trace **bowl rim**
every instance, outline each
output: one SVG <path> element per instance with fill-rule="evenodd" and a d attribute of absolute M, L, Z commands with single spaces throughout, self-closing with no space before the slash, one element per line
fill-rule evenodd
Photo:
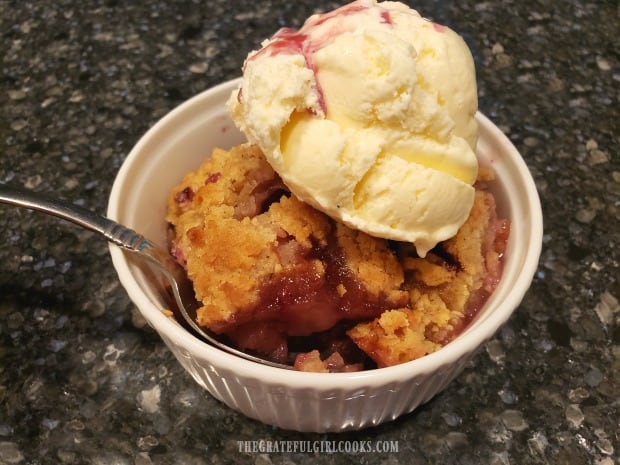
<path fill-rule="evenodd" d="M 513 285 L 506 297 L 485 319 L 485 323 L 461 334 L 455 340 L 433 353 L 412 361 L 389 367 L 346 373 L 323 373 L 303 372 L 262 365 L 225 352 L 202 341 L 165 315 L 157 305 L 142 291 L 131 270 L 126 252 L 113 245 L 109 247 L 112 260 L 120 281 L 131 299 L 152 327 L 169 341 L 189 352 L 194 357 L 216 367 L 229 369 L 241 375 L 258 380 L 268 380 L 291 387 L 327 390 L 345 388 L 349 390 L 372 386 L 383 386 L 392 382 L 409 380 L 416 376 L 432 372 L 440 367 L 453 364 L 465 354 L 472 352 L 493 335 L 519 305 L 530 285 L 537 268 L 542 246 L 543 226 L 542 209 L 535 183 L 525 162 L 513 144 L 489 118 L 478 111 L 476 117 L 480 126 L 494 138 L 500 141 L 522 175 L 520 179 L 526 188 L 527 209 L 530 213 L 530 247 Z M 128 174 L 139 159 L 145 144 L 164 128 L 175 123 L 186 114 L 199 107 L 206 101 L 223 94 L 229 95 L 239 85 L 241 77 L 216 85 L 186 100 L 158 120 L 138 141 L 125 159 L 116 176 L 109 196 L 107 216 L 116 221 L 122 220 L 122 192 L 129 180 Z"/>

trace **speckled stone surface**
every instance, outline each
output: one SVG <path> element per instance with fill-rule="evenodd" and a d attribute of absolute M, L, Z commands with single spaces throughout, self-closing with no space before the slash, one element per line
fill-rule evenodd
<path fill-rule="evenodd" d="M 480 109 L 499 125 L 521 151 L 537 182 L 544 209 L 546 233 L 539 268 L 529 293 L 512 318 L 447 389 L 422 408 L 391 423 L 355 433 L 321 435 L 286 432 L 249 420 L 211 398 L 181 369 L 155 333 L 142 321 L 117 280 L 104 241 L 66 222 L 0 204 L 0 464 L 354 464 L 615 464 L 619 458 L 620 288 L 618 283 L 620 183 L 619 153 L 620 11 L 616 1 L 472 0 L 421 1 L 409 3 L 428 16 L 461 32 L 473 50 L 478 66 Z M 310 13 L 339 5 L 324 1 L 248 1 L 244 0 L 119 2 L 115 0 L 38 2 L 0 0 L 0 180 L 52 193 L 103 213 L 114 176 L 133 144 L 158 119 L 182 101 L 215 84 L 238 75 L 245 54 L 280 26 L 297 26 Z M 355 441 L 397 445 L 398 450 L 355 454 L 287 452 L 271 453 L 239 445 L 258 440 Z"/>

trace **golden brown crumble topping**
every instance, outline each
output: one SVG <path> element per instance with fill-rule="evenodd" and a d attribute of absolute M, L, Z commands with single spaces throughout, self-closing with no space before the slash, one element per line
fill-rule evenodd
<path fill-rule="evenodd" d="M 364 364 L 349 348 L 357 346 L 380 367 L 415 359 L 436 350 L 451 340 L 470 320 L 494 288 L 501 273 L 501 256 L 508 234 L 508 222 L 496 219 L 493 195 L 479 188 L 470 217 L 455 237 L 439 245 L 423 259 L 417 256 L 412 245 L 379 239 L 344 226 L 293 197 L 257 147 L 245 144 L 226 151 L 217 149 L 195 172 L 188 174 L 169 195 L 167 220 L 171 226 L 171 251 L 185 267 L 202 305 L 197 314 L 198 323 L 226 336 L 241 349 L 257 352 L 279 361 L 291 360 L 290 346 L 307 346 L 296 355 L 295 369 L 312 371 L 346 371 L 362 369 Z M 492 181 L 493 171 L 481 168 L 481 181 Z M 330 331 L 340 327 L 336 340 Z M 329 340 L 319 348 L 311 344 Z"/>

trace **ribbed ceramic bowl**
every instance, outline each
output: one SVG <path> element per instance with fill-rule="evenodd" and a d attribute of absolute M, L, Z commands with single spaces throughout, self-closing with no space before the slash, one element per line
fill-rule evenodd
<path fill-rule="evenodd" d="M 413 410 L 442 390 L 462 370 L 477 348 L 495 333 L 520 303 L 530 284 L 538 262 L 542 240 L 542 217 L 540 203 L 533 180 L 521 156 L 505 136 L 484 115 L 478 115 L 480 127 L 479 159 L 493 166 L 498 178 L 494 192 L 501 215 L 510 218 L 512 226 L 501 282 L 478 316 L 458 338 L 437 352 L 417 360 L 397 366 L 355 373 L 326 374 L 298 372 L 264 366 L 235 357 L 202 342 L 160 311 L 164 306 L 151 282 L 130 256 L 112 245 L 111 255 L 120 280 L 134 303 L 192 377 L 217 399 L 250 417 L 286 429 L 320 432 L 358 429 L 388 421 Z M 109 201 L 108 215 L 163 246 L 166 242 L 165 208 L 168 192 L 189 171 L 195 169 L 214 147 L 228 148 L 244 140 L 225 110 L 225 102 L 238 81 L 229 81 L 197 95 L 169 113 L 142 137 L 126 159 L 115 180 Z"/>

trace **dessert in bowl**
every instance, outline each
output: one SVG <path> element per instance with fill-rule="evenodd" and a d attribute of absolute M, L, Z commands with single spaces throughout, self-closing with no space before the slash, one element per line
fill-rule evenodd
<path fill-rule="evenodd" d="M 217 399 L 253 418 L 285 428 L 307 431 L 340 431 L 378 424 L 410 411 L 443 389 L 461 370 L 478 347 L 512 314 L 529 286 L 538 261 L 542 238 L 541 210 L 534 183 L 520 155 L 503 134 L 478 111 L 472 56 L 460 37 L 448 29 L 432 23 L 400 3 L 358 0 L 332 12 L 311 17 L 299 31 L 282 29 L 246 59 L 243 78 L 215 86 L 181 105 L 156 124 L 135 146 L 119 172 L 110 197 L 109 215 L 167 248 L 187 270 L 200 304 L 196 322 L 227 338 L 231 344 L 283 363 L 296 353 L 293 370 L 261 365 L 235 356 L 200 341 L 168 316 L 166 299 L 157 294 L 152 276 L 120 251 L 112 249 L 113 262 L 130 297 L 189 373 Z"/>
<path fill-rule="evenodd" d="M 252 418 L 287 429 L 322 432 L 364 428 L 391 420 L 414 409 L 437 394 L 462 370 L 478 348 L 496 332 L 518 306 L 530 284 L 537 266 L 542 242 L 542 213 L 534 182 L 521 156 L 504 134 L 483 115 L 477 114 L 480 127 L 477 155 L 481 163 L 492 167 L 496 177 L 490 188 L 496 200 L 498 215 L 511 220 L 511 231 L 504 256 L 502 277 L 497 287 L 473 320 L 453 341 L 435 352 L 413 361 L 385 368 L 348 373 L 311 373 L 268 367 L 228 354 L 200 340 L 163 312 L 170 305 L 160 295 L 151 275 L 118 248 L 111 248 L 112 259 L 122 284 L 145 319 L 159 334 L 181 364 L 195 380 L 217 399 Z M 234 79 L 195 96 L 172 111 L 151 128 L 136 145 L 119 171 L 110 196 L 108 216 L 133 228 L 163 247 L 168 247 L 166 214 L 169 193 L 189 171 L 196 170 L 215 147 L 230 148 L 244 142 L 245 138 L 232 122 L 225 103 L 240 81 Z"/>
<path fill-rule="evenodd" d="M 501 274 L 501 258 L 509 231 L 509 221 L 496 215 L 494 199 L 485 187 L 494 172 L 479 165 L 474 151 L 478 137 L 476 80 L 473 58 L 462 38 L 451 29 L 433 23 L 402 3 L 358 0 L 330 12 L 311 16 L 299 30 L 283 28 L 245 59 L 241 84 L 231 95 L 227 104 L 234 122 L 248 138 L 249 144 L 215 152 L 195 171 L 188 173 L 170 195 L 167 219 L 171 225 L 172 252 L 192 280 L 198 301 L 197 324 L 229 339 L 238 349 L 284 363 L 294 358 L 294 368 L 309 371 L 352 371 L 375 366 L 384 367 L 416 359 L 445 345 L 464 327 L 492 292 Z"/>

